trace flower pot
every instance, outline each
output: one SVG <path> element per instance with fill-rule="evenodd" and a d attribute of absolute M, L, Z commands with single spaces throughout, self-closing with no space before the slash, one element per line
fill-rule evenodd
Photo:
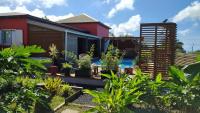
<path fill-rule="evenodd" d="M 126 74 L 128 74 L 132 75 L 133 73 L 133 68 L 125 68 L 124 70 Z"/>
<path fill-rule="evenodd" d="M 65 75 L 66 76 L 70 76 L 71 68 L 64 68 L 66 69 L 62 69 L 62 71 Z"/>
<path fill-rule="evenodd" d="M 90 77 L 91 75 L 91 69 L 80 69 L 75 71 L 75 76 L 78 77 Z"/>
<path fill-rule="evenodd" d="M 58 67 L 54 65 L 52 65 L 51 67 L 50 65 L 49 72 L 50 73 L 52 74 L 50 75 L 56 75 L 58 71 Z"/>

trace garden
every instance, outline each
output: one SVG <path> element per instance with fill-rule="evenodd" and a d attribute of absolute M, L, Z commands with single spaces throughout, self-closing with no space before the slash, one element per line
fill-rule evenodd
<path fill-rule="evenodd" d="M 163 79 L 162 75 L 158 74 L 155 79 L 151 78 L 150 74 L 142 72 L 138 67 L 134 69 L 134 73 L 131 77 L 129 74 L 120 71 L 118 66 L 123 58 L 124 53 L 120 51 L 112 45 L 109 47 L 107 52 L 102 54 L 101 63 L 102 67 L 100 77 L 104 82 L 104 87 L 99 90 L 93 90 L 96 88 L 83 87 L 77 87 L 64 81 L 62 77 L 68 77 L 74 74 L 76 79 L 77 77 L 84 78 L 93 79 L 92 76 L 94 73 L 92 65 L 94 46 L 91 46 L 90 51 L 82 55 L 77 56 L 72 52 L 67 51 L 63 52 L 58 51 L 55 45 L 52 44 L 49 49 L 49 54 L 52 59 L 36 59 L 32 58 L 32 54 L 38 54 L 46 52 L 43 49 L 37 46 L 13 46 L 0 51 L 0 112 L 3 113 L 11 112 L 30 113 L 38 113 L 61 112 L 66 108 L 76 109 L 81 112 L 94 113 L 156 113 L 200 113 L 200 68 L 199 70 L 200 61 L 198 56 L 196 63 L 181 68 L 176 66 L 171 66 L 169 69 L 169 75 L 168 79 Z M 91 97 L 94 106 L 87 107 L 85 106 L 70 105 L 70 103 L 79 98 L 82 93 Z M 66 59 L 63 58 L 64 54 Z"/>

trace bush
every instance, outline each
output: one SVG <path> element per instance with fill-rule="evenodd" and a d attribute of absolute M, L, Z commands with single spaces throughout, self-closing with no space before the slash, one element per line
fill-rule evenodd
<path fill-rule="evenodd" d="M 49 62 L 45 60 L 37 60 L 30 58 L 31 54 L 36 53 L 41 53 L 45 52 L 44 50 L 39 47 L 35 46 L 25 46 L 27 47 L 21 46 L 12 46 L 14 47 L 4 49 L 1 51 L 0 52 L 0 67 L 1 67 L 0 71 L 0 75 L 23 75 L 33 77 L 32 75 L 41 75 L 44 70 L 46 70 L 44 63 Z"/>
<path fill-rule="evenodd" d="M 76 54 L 72 52 L 68 51 L 64 51 L 65 57 L 66 57 L 66 61 L 72 65 L 73 67 L 77 67 L 78 63 L 78 59 Z"/>
<path fill-rule="evenodd" d="M 72 65 L 68 63 L 63 63 L 62 65 L 63 69 L 72 68 Z"/>
<path fill-rule="evenodd" d="M 96 91 L 84 90 L 84 93 L 86 93 L 92 96 L 93 98 L 93 102 L 94 102 L 98 105 L 88 111 L 88 112 L 109 113 L 131 113 L 133 112 L 128 109 L 128 105 L 139 102 L 139 99 L 138 99 L 142 93 L 143 92 L 136 90 L 138 89 L 137 85 L 138 83 L 134 80 L 136 79 L 129 78 L 128 75 L 122 75 L 118 77 L 119 76 L 113 74 L 113 73 L 110 75 L 102 75 L 104 76 L 108 78 L 108 79 L 106 82 L 104 89 L 101 91 Z"/>
<path fill-rule="evenodd" d="M 124 54 L 121 55 L 121 57 L 120 57 L 120 53 L 119 49 L 116 48 L 112 45 L 111 44 L 108 48 L 106 55 L 104 52 L 102 55 L 101 60 L 101 64 L 104 70 L 115 70 L 117 71 L 118 69 L 118 65 L 120 64 L 122 57 L 123 59 Z"/>
<path fill-rule="evenodd" d="M 71 89 L 70 85 L 66 84 L 64 84 L 61 89 L 61 94 L 65 96 L 65 97 L 69 96 L 72 92 L 72 87 Z"/>
<path fill-rule="evenodd" d="M 58 58 L 58 57 L 59 52 L 55 44 L 51 44 L 49 47 L 49 54 L 52 59 L 53 64 L 55 64 L 55 63 Z"/>
<path fill-rule="evenodd" d="M 44 80 L 45 85 L 45 89 L 53 96 L 57 94 L 60 94 L 62 82 L 63 81 L 59 78 L 54 78 L 48 77 L 48 78 Z"/>
<path fill-rule="evenodd" d="M 51 77 L 47 78 L 44 82 L 45 82 L 45 88 L 52 96 L 57 95 L 70 94 L 71 90 L 72 91 L 71 87 L 67 84 L 62 84 L 62 80 L 59 78 L 49 78 Z"/>
<path fill-rule="evenodd" d="M 27 47 L 21 46 L 12 46 L 11 48 L 7 48 L 0 51 L 0 80 L 1 84 L 0 93 L 0 112 L 30 112 L 36 102 L 42 103 L 46 98 L 48 96 L 43 90 L 39 89 L 36 88 L 36 83 L 35 79 L 29 79 L 33 77 L 36 78 L 40 78 L 46 68 L 43 64 L 49 61 L 44 60 L 36 60 L 30 57 L 33 53 L 41 53 L 45 52 L 44 50 L 39 47 L 35 46 L 25 46 Z"/>
<path fill-rule="evenodd" d="M 91 68 L 91 57 L 88 55 L 86 55 L 82 57 L 79 59 L 79 65 L 80 69 L 84 69 L 82 70 L 86 69 L 84 70 L 90 70 Z"/>

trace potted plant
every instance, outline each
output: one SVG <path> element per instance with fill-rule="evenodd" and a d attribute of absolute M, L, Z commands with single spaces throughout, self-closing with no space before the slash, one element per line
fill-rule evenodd
<path fill-rule="evenodd" d="M 66 73 L 65 74 L 65 76 L 70 76 L 70 72 L 71 72 L 72 65 L 68 63 L 63 63 L 62 66 L 62 72 Z"/>
<path fill-rule="evenodd" d="M 56 46 L 57 45 L 51 44 L 49 48 L 49 54 L 51 58 L 52 62 L 52 65 L 51 65 L 49 70 L 52 75 L 57 75 L 55 74 L 59 71 L 58 70 L 57 64 L 58 54 L 59 53 Z"/>
<path fill-rule="evenodd" d="M 79 77 L 90 77 L 91 75 L 91 59 L 90 55 L 86 55 L 82 57 L 78 60 L 79 65 L 79 69 L 75 71 L 75 75 Z"/>

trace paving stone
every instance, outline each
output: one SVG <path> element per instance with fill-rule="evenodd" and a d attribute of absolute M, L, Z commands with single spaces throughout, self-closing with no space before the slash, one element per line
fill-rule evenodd
<path fill-rule="evenodd" d="M 79 113 L 79 111 L 70 109 L 65 109 L 65 110 L 60 113 Z"/>

